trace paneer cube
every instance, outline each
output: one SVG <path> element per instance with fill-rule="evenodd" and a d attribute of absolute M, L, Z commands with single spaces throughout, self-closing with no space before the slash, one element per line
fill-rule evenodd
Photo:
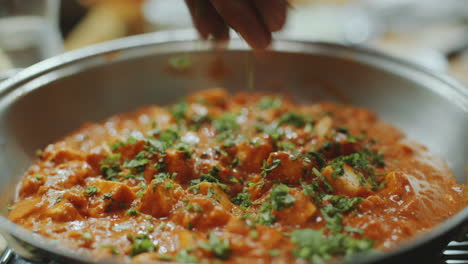
<path fill-rule="evenodd" d="M 165 156 L 164 161 L 167 165 L 166 170 L 171 173 L 177 173 L 176 180 L 177 178 L 178 182 L 185 183 L 189 182 L 192 178 L 193 174 L 193 160 L 187 158 L 185 153 L 177 150 L 178 149 L 168 149 Z"/>
<path fill-rule="evenodd" d="M 353 168 L 346 164 L 344 164 L 343 167 L 344 171 L 343 175 L 333 176 L 333 169 L 330 165 L 323 170 L 322 174 L 330 183 L 338 195 L 343 195 L 352 197 L 359 196 L 366 196 L 372 193 L 365 179 L 356 172 Z"/>
<path fill-rule="evenodd" d="M 59 222 L 65 222 L 83 219 L 79 212 L 72 203 L 64 199 L 50 208 L 49 207 L 45 213 L 45 215 L 51 217 L 54 221 Z"/>
<path fill-rule="evenodd" d="M 299 183 L 303 175 L 307 170 L 311 168 L 312 164 L 310 160 L 298 158 L 291 154 L 286 152 L 274 152 L 269 155 L 266 163 L 267 171 L 263 172 L 266 174 L 266 178 L 269 179 L 289 184 L 294 184 Z"/>
<path fill-rule="evenodd" d="M 227 224 L 231 216 L 229 212 L 228 212 L 216 202 L 204 196 L 196 195 L 197 196 L 190 197 L 185 207 L 182 207 L 175 211 L 174 214 L 173 221 L 183 226 L 190 228 L 195 228 L 205 230 L 210 230 L 215 227 L 219 226 L 223 226 Z"/>
<path fill-rule="evenodd" d="M 402 199 L 409 196 L 414 195 L 414 191 L 412 186 L 409 180 L 406 175 L 402 172 L 392 171 L 385 176 L 385 181 L 386 179 L 387 183 L 382 191 L 387 192 L 392 195 L 396 195 Z"/>
<path fill-rule="evenodd" d="M 322 118 L 316 123 L 315 127 L 314 127 L 317 134 L 320 138 L 324 138 L 327 134 L 329 134 L 332 128 L 333 122 L 331 118 L 332 117 L 326 116 Z"/>
<path fill-rule="evenodd" d="M 141 200 L 141 203 L 138 209 L 140 212 L 151 215 L 158 218 L 161 217 L 168 217 L 171 211 L 177 203 L 184 196 L 182 188 L 176 183 L 170 180 L 159 182 L 157 180 L 153 180 L 148 187 L 146 191 Z"/>
<path fill-rule="evenodd" d="M 34 196 L 36 197 L 27 198 L 17 202 L 13 208 L 9 213 L 8 218 L 12 221 L 17 223 L 23 220 L 24 220 L 30 215 L 41 210 L 44 206 L 44 203 L 41 203 L 42 197 L 38 196 Z"/>
<path fill-rule="evenodd" d="M 107 212 L 115 210 L 120 210 L 129 207 L 132 202 L 137 198 L 136 194 L 125 184 L 119 182 L 100 180 L 95 180 L 89 184 L 96 186 L 100 191 L 101 196 L 95 198 L 93 202 L 97 202 L 102 205 L 94 207 L 98 213 Z"/>
<path fill-rule="evenodd" d="M 258 138 L 255 145 L 245 142 L 240 143 L 237 147 L 237 157 L 238 157 L 243 170 L 254 173 L 259 172 L 263 162 L 267 159 L 270 154 L 273 150 L 273 145 L 270 139 L 266 138 Z"/>
<path fill-rule="evenodd" d="M 233 205 L 229 197 L 217 184 L 208 182 L 203 182 L 198 185 L 198 193 L 201 194 L 205 195 L 209 197 L 219 203 L 225 210 L 230 211 L 233 207 Z"/>
<path fill-rule="evenodd" d="M 294 189 L 290 189 L 290 193 L 295 199 L 295 200 L 292 206 L 279 211 L 274 211 L 273 213 L 279 222 L 283 224 L 290 225 L 302 225 L 308 222 L 311 217 L 317 212 L 317 207 L 313 203 L 310 198 L 303 193 L 299 191 Z"/>

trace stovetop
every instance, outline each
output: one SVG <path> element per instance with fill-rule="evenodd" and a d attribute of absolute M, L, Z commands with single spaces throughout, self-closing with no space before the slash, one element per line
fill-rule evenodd
<path fill-rule="evenodd" d="M 467 240 L 462 242 L 450 242 L 440 258 L 440 259 L 435 261 L 434 264 L 468 264 L 468 236 Z M 40 264 L 38 263 L 30 262 L 20 257 L 13 252 L 8 250 L 2 255 L 0 255 L 0 264 Z M 49 262 L 44 264 L 60 264 L 54 261 Z"/>

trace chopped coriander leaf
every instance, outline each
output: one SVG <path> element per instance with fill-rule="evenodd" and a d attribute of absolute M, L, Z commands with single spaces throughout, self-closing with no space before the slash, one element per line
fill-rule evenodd
<path fill-rule="evenodd" d="M 209 236 L 209 241 L 200 243 L 200 246 L 205 249 L 211 251 L 217 258 L 225 260 L 229 258 L 231 253 L 231 250 L 229 241 L 225 239 L 226 240 L 220 240 L 218 236 L 216 236 L 212 231 Z"/>
<path fill-rule="evenodd" d="M 40 180 L 45 176 L 42 174 L 36 174 L 34 175 L 35 179 Z"/>
<path fill-rule="evenodd" d="M 224 157 L 227 157 L 228 155 L 229 154 L 218 146 L 214 146 L 213 148 L 216 154 L 220 155 Z"/>
<path fill-rule="evenodd" d="M 174 105 L 173 105 L 170 111 L 173 117 L 176 121 L 180 121 L 184 120 L 188 111 L 189 106 L 187 102 L 186 101 L 182 101 L 178 103 Z"/>
<path fill-rule="evenodd" d="M 100 192 L 101 191 L 97 186 L 93 185 L 92 185 L 85 188 L 84 193 L 88 196 L 92 196 Z"/>
<path fill-rule="evenodd" d="M 364 200 L 362 197 L 355 197 L 349 198 L 345 196 L 329 195 L 325 195 L 323 198 L 324 201 L 328 201 L 331 203 L 327 205 L 333 205 L 332 209 L 331 207 L 330 207 L 327 213 L 330 214 L 334 214 L 338 212 L 346 212 L 352 210 Z M 324 208 L 328 208 L 326 205 Z"/>
<path fill-rule="evenodd" d="M 54 205 L 55 205 L 59 204 L 62 200 L 63 196 L 61 194 L 56 200 L 54 203 Z"/>
<path fill-rule="evenodd" d="M 276 217 L 272 214 L 272 210 L 282 210 L 286 208 L 291 207 L 295 201 L 295 197 L 289 194 L 289 187 L 282 184 L 278 184 L 273 186 L 270 193 L 269 199 L 262 206 L 259 211 L 256 221 L 256 223 L 264 225 L 271 225 L 276 221 Z"/>
<path fill-rule="evenodd" d="M 112 193 L 108 192 L 110 193 L 105 193 L 102 197 L 102 199 L 107 200 L 112 199 L 112 195 L 113 197 Z"/>
<path fill-rule="evenodd" d="M 331 193 L 332 191 L 333 193 L 333 188 L 329 182 L 328 179 L 323 176 L 320 171 L 315 168 L 312 168 L 312 172 L 313 172 L 316 177 L 317 175 L 317 177 L 323 185 L 326 191 Z"/>
<path fill-rule="evenodd" d="M 92 240 L 93 238 L 91 234 L 87 232 L 86 232 L 82 234 L 82 239 L 87 242 Z"/>
<path fill-rule="evenodd" d="M 237 115 L 232 113 L 225 113 L 218 118 L 213 121 L 213 125 L 216 130 L 218 133 L 222 133 L 234 131 L 238 130 L 240 127 L 238 123 L 237 122 Z"/>
<path fill-rule="evenodd" d="M 176 130 L 172 128 L 169 128 L 161 132 L 160 133 L 158 139 L 163 145 L 166 148 L 173 146 L 175 143 L 180 137 L 179 132 Z"/>
<path fill-rule="evenodd" d="M 231 199 L 231 200 L 233 203 L 240 206 L 240 209 L 244 210 L 248 209 L 251 205 L 252 204 L 251 199 L 251 194 L 247 192 L 241 192 Z"/>
<path fill-rule="evenodd" d="M 239 218 L 243 220 L 250 218 L 249 217 L 253 214 L 251 212 L 248 212 L 246 213 Z"/>
<path fill-rule="evenodd" d="M 107 249 L 111 252 L 112 255 L 116 255 L 120 254 L 120 251 L 118 249 L 111 245 L 102 245 L 99 247 Z"/>
<path fill-rule="evenodd" d="M 180 152 L 184 153 L 186 158 L 189 159 L 191 158 L 192 152 L 190 146 L 188 144 L 184 143 L 180 142 L 182 143 L 177 144 L 176 149 L 177 147 L 178 152 Z"/>
<path fill-rule="evenodd" d="M 272 214 L 271 209 L 271 203 L 267 202 L 268 203 L 263 204 L 259 211 L 259 212 L 258 216 L 256 220 L 256 223 L 269 226 L 273 224 L 276 220 L 276 217 Z"/>
<path fill-rule="evenodd" d="M 328 195 L 323 196 L 323 201 L 328 201 L 328 203 L 324 206 L 320 210 L 326 222 L 326 226 L 333 232 L 331 233 L 337 233 L 341 232 L 343 228 L 342 223 L 343 216 L 342 213 L 345 213 L 355 209 L 357 205 L 363 201 L 363 198 L 359 197 L 347 198 L 349 197 L 344 196 Z"/>
<path fill-rule="evenodd" d="M 181 70 L 185 70 L 189 69 L 192 65 L 192 61 L 191 60 L 188 56 L 184 55 L 179 55 L 181 56 L 174 56 L 170 57 L 168 63 L 173 69 L 181 71 Z"/>
<path fill-rule="evenodd" d="M 159 260 L 168 261 L 173 261 L 174 259 L 174 257 L 170 255 L 164 254 L 157 254 L 157 256 L 156 256 Z"/>
<path fill-rule="evenodd" d="M 342 126 L 342 127 L 337 128 L 336 131 L 336 132 L 348 135 L 350 134 L 348 129 L 347 128 Z"/>
<path fill-rule="evenodd" d="M 161 183 L 167 180 L 175 180 L 176 176 L 177 178 L 177 173 L 172 173 L 172 174 L 168 172 L 161 172 L 153 176 L 155 180 L 155 181 L 152 187 L 154 191 L 157 185 L 157 184 Z"/>
<path fill-rule="evenodd" d="M 236 178 L 232 176 L 229 176 L 229 181 L 233 183 L 239 183 L 239 180 Z"/>
<path fill-rule="evenodd" d="M 118 175 L 121 171 L 120 164 L 120 157 L 121 157 L 120 153 L 115 153 L 110 155 L 100 163 L 101 167 L 100 168 L 102 176 L 111 181 L 116 180 Z"/>
<path fill-rule="evenodd" d="M 14 208 L 14 206 L 10 204 L 7 205 L 7 210 L 10 211 L 12 211 Z"/>
<path fill-rule="evenodd" d="M 290 151 L 295 149 L 297 148 L 295 144 L 289 141 L 285 141 L 283 142 L 278 142 L 278 144 L 277 145 L 280 150 L 290 150 Z"/>
<path fill-rule="evenodd" d="M 249 236 L 253 239 L 258 239 L 259 237 L 259 235 L 258 231 L 254 230 L 252 230 L 249 232 Z"/>
<path fill-rule="evenodd" d="M 322 197 L 326 194 L 321 193 L 319 189 L 320 189 L 320 185 L 318 181 L 316 180 L 311 183 L 312 184 L 306 185 L 308 184 L 301 183 L 303 188 L 303 193 L 310 196 L 314 199 L 315 203 L 319 205 L 322 203 Z"/>
<path fill-rule="evenodd" d="M 213 166 L 209 171 L 208 173 L 213 176 L 216 176 L 217 178 L 218 174 L 219 176 L 220 170 L 217 166 Z"/>
<path fill-rule="evenodd" d="M 161 222 L 159 226 L 157 227 L 162 230 L 163 229 L 167 226 L 167 223 L 165 222 Z"/>
<path fill-rule="evenodd" d="M 263 132 L 271 137 L 274 141 L 278 140 L 283 137 L 284 137 L 284 134 L 282 130 L 277 126 L 279 125 L 275 123 L 269 124 L 258 123 L 256 126 L 256 128 L 259 132 Z"/>
<path fill-rule="evenodd" d="M 269 253 L 270 256 L 275 257 L 279 256 L 281 252 L 279 249 L 272 249 L 274 250 L 270 250 Z"/>
<path fill-rule="evenodd" d="M 285 124 L 294 125 L 294 126 L 299 128 L 304 126 L 308 123 L 311 123 L 312 119 L 306 115 L 294 112 L 287 112 L 280 116 L 278 121 L 279 125 Z"/>
<path fill-rule="evenodd" d="M 133 243 L 132 245 L 130 254 L 132 257 L 145 252 L 153 252 L 155 251 L 157 247 L 150 239 L 149 235 L 145 234 L 140 234 L 136 236 L 134 236 L 131 234 L 127 234 L 127 238 Z"/>
<path fill-rule="evenodd" d="M 346 234 L 342 233 L 326 236 L 322 232 L 311 229 L 303 229 L 294 231 L 291 235 L 291 240 L 297 245 L 297 249 L 292 254 L 297 258 L 316 263 L 322 263 L 336 254 L 348 257 L 354 254 L 369 251 L 373 245 L 373 241 L 366 239 L 361 240 L 355 239 Z"/>
<path fill-rule="evenodd" d="M 190 202 L 184 207 L 190 212 L 201 212 L 203 211 L 202 207 L 198 204 L 190 203 Z"/>
<path fill-rule="evenodd" d="M 175 260 L 182 263 L 196 263 L 199 261 L 197 257 L 193 255 L 192 255 L 189 253 L 193 250 L 187 249 L 181 249 L 177 255 L 176 254 Z"/>
<path fill-rule="evenodd" d="M 119 141 L 112 143 L 110 145 L 112 151 L 115 151 L 124 146 L 125 146 L 125 143 L 124 142 L 119 140 Z"/>
<path fill-rule="evenodd" d="M 257 105 L 261 110 L 273 109 L 277 109 L 281 106 L 282 102 L 281 98 L 277 97 L 262 97 Z"/>
<path fill-rule="evenodd" d="M 212 121 L 211 117 L 210 117 L 206 115 L 201 115 L 203 116 L 197 115 L 195 115 L 191 117 L 192 126 L 191 124 L 190 128 L 191 130 L 195 130 L 196 131 L 200 129 L 203 125 L 205 123 L 211 122 Z"/>
<path fill-rule="evenodd" d="M 223 191 L 228 192 L 229 192 L 229 189 L 227 185 L 220 182 L 218 178 L 217 177 L 219 176 L 220 170 L 218 167 L 214 166 L 207 172 L 209 173 L 201 173 L 199 179 L 195 179 L 191 181 L 191 186 L 197 185 L 198 184 L 202 182 L 209 182 L 217 184 Z"/>
<path fill-rule="evenodd" d="M 145 230 L 149 232 L 153 232 L 155 228 L 154 225 L 150 224 L 148 224 L 145 229 Z"/>
<path fill-rule="evenodd" d="M 209 188 L 207 192 L 207 196 L 209 197 L 213 197 L 213 196 L 215 193 L 213 188 Z"/>
<path fill-rule="evenodd" d="M 138 139 L 132 136 L 130 136 L 127 140 L 127 144 L 133 145 L 138 142 Z"/>
<path fill-rule="evenodd" d="M 234 169 L 235 168 L 240 166 L 240 159 L 237 157 L 235 157 L 232 161 L 231 165 Z"/>
<path fill-rule="evenodd" d="M 317 151 L 313 152 L 309 152 L 305 155 L 308 157 L 312 158 L 318 166 L 320 170 L 321 169 L 327 165 L 325 164 L 327 164 L 323 155 L 319 152 L 315 152 Z"/>
<path fill-rule="evenodd" d="M 328 141 L 324 142 L 320 149 L 321 152 L 331 152 L 336 155 L 341 153 L 341 145 L 337 142 L 331 141 Z"/>
<path fill-rule="evenodd" d="M 333 172 L 332 176 L 335 177 L 340 176 L 344 174 L 344 163 L 350 166 L 354 169 L 370 175 L 367 176 L 373 176 L 376 166 L 380 167 L 384 166 L 384 156 L 380 153 L 376 153 L 367 149 L 365 149 L 358 152 L 353 153 L 345 156 L 341 156 L 334 159 L 328 164 L 333 167 Z"/>
<path fill-rule="evenodd" d="M 138 172 L 140 172 L 144 171 L 145 167 L 145 165 L 149 163 L 149 158 L 148 160 L 146 156 L 148 152 L 142 151 L 136 155 L 134 159 L 130 160 L 126 160 L 123 165 L 123 168 L 134 169 Z"/>
<path fill-rule="evenodd" d="M 279 159 L 274 159 L 272 162 L 272 163 L 270 166 L 266 160 L 264 161 L 261 168 L 262 172 L 262 177 L 266 177 L 269 173 L 281 165 L 281 160 Z"/>
<path fill-rule="evenodd" d="M 129 216 L 133 216 L 141 214 L 140 213 L 139 211 L 132 207 L 133 208 L 128 209 L 125 213 L 125 215 Z"/>
<path fill-rule="evenodd" d="M 271 191 L 270 196 L 271 201 L 272 209 L 277 210 L 282 210 L 286 208 L 291 207 L 294 203 L 296 199 L 288 192 L 290 191 L 289 187 L 283 184 L 276 184 L 278 185 L 274 185 Z"/>
<path fill-rule="evenodd" d="M 354 228 L 349 226 L 344 226 L 344 231 L 348 232 L 349 233 L 354 233 L 359 235 L 363 235 L 364 233 L 364 231 L 358 228 Z"/>
<path fill-rule="evenodd" d="M 259 181 L 255 183 L 253 182 L 247 182 L 247 185 L 249 188 L 258 187 L 256 186 L 263 187 L 265 183 L 263 182 L 265 181 Z"/>

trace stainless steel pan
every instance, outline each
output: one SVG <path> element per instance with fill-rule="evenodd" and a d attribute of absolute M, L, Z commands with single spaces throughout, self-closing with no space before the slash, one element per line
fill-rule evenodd
<path fill-rule="evenodd" d="M 332 100 L 370 108 L 383 118 L 404 130 L 410 137 L 426 145 L 435 153 L 444 158 L 455 172 L 459 183 L 465 183 L 464 166 L 468 164 L 468 90 L 450 78 L 370 50 L 346 47 L 332 44 L 311 43 L 283 40 L 276 41 L 271 51 L 253 54 L 240 40 L 232 40 L 225 51 L 213 51 L 209 44 L 198 42 L 193 32 L 167 32 L 139 36 L 115 41 L 58 56 L 34 65 L 0 84 L 0 217 L 0 228 L 16 251 L 23 256 L 31 258 L 51 258 L 68 261 L 89 262 L 93 260 L 56 246 L 57 242 L 45 240 L 7 220 L 7 205 L 13 198 L 15 187 L 23 173 L 33 160 L 35 150 L 41 148 L 80 126 L 83 122 L 101 120 L 116 113 L 130 111 L 147 104 L 168 104 L 191 91 L 220 85 L 232 91 L 250 89 L 284 91 L 303 102 L 322 100 Z M 420 263 L 424 257 L 432 258 L 456 235 L 464 234 L 468 215 L 468 208 L 429 233 L 405 244 L 392 252 L 354 261 L 369 263 Z M 185 60 L 185 68 L 175 68 L 170 65 L 178 58 Z M 213 76 L 213 68 L 219 69 L 220 64 L 224 70 Z"/>

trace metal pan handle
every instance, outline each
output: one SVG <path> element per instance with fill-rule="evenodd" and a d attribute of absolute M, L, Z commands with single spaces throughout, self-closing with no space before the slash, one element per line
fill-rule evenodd
<path fill-rule="evenodd" d="M 4 252 L 0 255 L 0 264 L 7 264 L 13 259 L 14 255 L 14 254 L 13 250 L 7 247 Z"/>

